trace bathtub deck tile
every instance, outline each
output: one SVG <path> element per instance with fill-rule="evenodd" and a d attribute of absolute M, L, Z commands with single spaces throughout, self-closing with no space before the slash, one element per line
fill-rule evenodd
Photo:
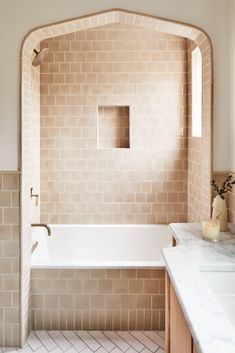
<path fill-rule="evenodd" d="M 164 332 L 148 331 L 144 332 L 134 331 L 130 332 L 118 331 L 90 331 L 92 332 L 84 331 L 35 331 L 30 334 L 27 344 L 23 349 L 9 348 L 0 348 L 0 353 L 10 352 L 11 353 L 88 353 L 138 353 L 165 353 L 164 346 Z"/>

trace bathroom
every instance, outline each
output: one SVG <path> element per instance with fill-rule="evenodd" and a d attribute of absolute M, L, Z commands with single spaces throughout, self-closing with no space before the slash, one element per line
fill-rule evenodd
<path fill-rule="evenodd" d="M 61 336 L 71 344 L 59 349 L 69 350 L 75 334 L 81 345 L 76 351 L 104 349 L 110 351 L 119 347 L 115 340 L 126 344 L 124 351 L 131 349 L 167 352 L 169 343 L 167 300 L 171 284 L 165 270 L 165 265 L 181 301 L 184 297 L 183 311 L 187 318 L 187 299 L 174 282 L 174 270 L 182 263 L 171 264 L 175 242 L 179 242 L 178 228 L 169 228 L 167 224 L 199 223 L 210 218 L 212 201 L 210 181 L 212 177 L 221 183 L 233 169 L 233 103 L 232 28 L 233 4 L 208 1 L 199 3 L 190 9 L 183 8 L 183 1 L 177 0 L 179 7 L 171 1 L 158 1 L 158 6 L 149 1 L 144 4 L 100 1 L 99 5 L 91 1 L 78 6 L 75 1 L 69 1 L 71 6 L 41 3 L 31 17 L 22 14 L 31 3 L 24 0 L 19 11 L 23 19 L 17 22 L 19 36 L 13 35 L 15 43 L 3 55 L 1 73 L 4 85 L 1 102 L 0 196 L 1 273 L 0 302 L 0 346 L 23 347 L 22 350 L 57 349 L 54 345 L 44 348 L 45 334 L 54 342 L 61 342 Z M 196 133 L 192 113 L 192 77 L 193 53 L 198 53 L 201 61 L 202 81 L 201 125 Z M 189 340 L 195 344 L 195 352 L 207 352 L 193 323 L 188 319 L 187 324 L 192 326 Z M 234 221 L 234 194 L 230 193 L 226 200 L 230 222 Z M 2 26 L 8 20 L 14 4 L 9 3 L 2 6 Z M 211 17 L 212 8 L 221 18 L 220 29 Z M 170 336 L 171 352 L 177 352 L 174 337 Z M 93 339 L 97 343 L 93 348 L 86 343 Z M 44 49 L 45 57 L 37 55 Z"/>

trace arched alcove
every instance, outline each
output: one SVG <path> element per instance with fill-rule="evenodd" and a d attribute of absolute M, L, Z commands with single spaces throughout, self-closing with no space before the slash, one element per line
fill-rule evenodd
<path fill-rule="evenodd" d="M 213 78 L 212 47 L 211 42 L 207 34 L 201 29 L 191 25 L 152 16 L 119 9 L 113 9 L 104 12 L 93 14 L 87 16 L 49 25 L 35 29 L 27 35 L 22 47 L 21 98 L 21 344 L 25 341 L 30 326 L 29 322 L 30 310 L 30 265 L 31 249 L 30 226 L 32 222 L 32 212 L 36 212 L 32 207 L 32 202 L 30 196 L 31 179 L 32 173 L 37 172 L 38 165 L 36 161 L 30 159 L 30 150 L 35 143 L 33 139 L 31 127 L 32 120 L 34 116 L 34 109 L 35 101 L 39 98 L 32 95 L 32 86 L 38 84 L 32 75 L 32 54 L 34 49 L 43 40 L 113 23 L 117 23 L 149 29 L 179 36 L 191 40 L 192 47 L 199 46 L 202 56 L 202 83 L 203 87 L 202 118 L 203 134 L 201 140 L 192 138 L 190 134 L 190 125 L 188 136 L 188 221 L 197 221 L 210 216 L 211 198 L 210 186 L 208 181 L 211 177 L 212 149 L 212 92 Z M 34 71 L 34 75 L 39 75 L 39 71 Z"/>

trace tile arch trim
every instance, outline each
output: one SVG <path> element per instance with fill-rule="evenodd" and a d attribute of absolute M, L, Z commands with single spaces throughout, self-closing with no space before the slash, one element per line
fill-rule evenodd
<path fill-rule="evenodd" d="M 205 47 L 210 50 L 212 55 L 212 43 L 208 34 L 202 29 L 194 25 L 178 21 L 146 14 L 120 9 L 112 9 L 90 14 L 84 16 L 50 24 L 35 28 L 26 35 L 22 45 L 22 52 L 21 57 L 23 58 L 27 51 L 31 52 L 40 41 L 54 37 L 71 33 L 76 31 L 83 30 L 117 22 L 129 25 L 137 26 L 184 37 L 193 41 L 199 46 L 201 50 L 206 49 Z"/>
<path fill-rule="evenodd" d="M 90 14 L 81 17 L 46 25 L 32 30 L 24 39 L 21 49 L 21 162 L 20 160 L 21 168 L 21 344 L 23 345 L 27 336 L 27 330 L 30 312 L 26 298 L 29 291 L 30 257 L 30 223 L 27 215 L 30 199 L 23 195 L 29 189 L 27 173 L 28 165 L 26 159 L 28 146 L 25 142 L 25 128 L 29 122 L 30 114 L 28 109 L 31 104 L 29 90 L 31 79 L 31 62 L 33 49 L 43 40 L 77 31 L 113 23 L 116 22 L 150 29 L 184 37 L 193 41 L 201 50 L 203 59 L 209 64 L 208 74 L 205 84 L 206 90 L 206 95 L 204 99 L 206 114 L 206 125 L 209 136 L 209 146 L 207 154 L 204 157 L 203 166 L 207 168 L 208 174 L 211 175 L 212 165 L 212 125 L 213 103 L 213 52 L 211 39 L 204 30 L 196 26 L 177 21 L 140 13 L 129 11 L 122 9 L 111 9 L 97 13 Z M 202 201 L 204 211 L 203 216 L 208 215 L 210 208 L 208 202 L 211 198 L 210 189 L 207 189 L 205 197 Z"/>

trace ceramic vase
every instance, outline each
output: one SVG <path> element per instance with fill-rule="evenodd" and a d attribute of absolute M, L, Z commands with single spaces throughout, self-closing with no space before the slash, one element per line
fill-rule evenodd
<path fill-rule="evenodd" d="M 227 212 L 226 201 L 223 199 L 218 195 L 214 198 L 212 205 L 213 209 L 212 215 L 212 219 L 221 221 L 220 222 L 220 231 L 226 231 L 228 228 Z"/>

